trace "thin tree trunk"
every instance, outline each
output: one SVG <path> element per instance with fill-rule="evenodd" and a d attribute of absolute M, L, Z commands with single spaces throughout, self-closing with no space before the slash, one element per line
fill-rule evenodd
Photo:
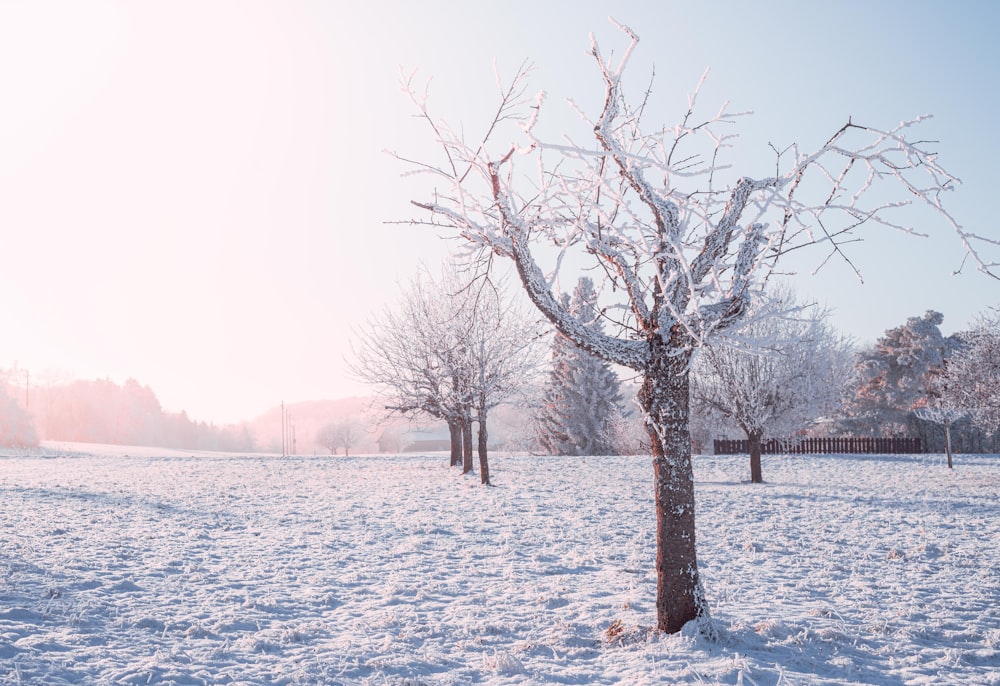
<path fill-rule="evenodd" d="M 473 471 L 473 451 L 472 428 L 472 421 L 470 416 L 464 416 L 461 421 L 463 452 L 463 466 L 462 473 L 466 474 Z"/>
<path fill-rule="evenodd" d="M 489 476 L 488 456 L 487 445 L 488 438 L 486 420 L 486 412 L 481 407 L 478 422 L 478 453 L 480 469 L 481 483 L 484 485 L 490 485 Z"/>
<path fill-rule="evenodd" d="M 646 421 L 652 447 L 655 482 L 655 501 L 657 524 L 657 623 L 660 630 L 669 633 L 676 633 L 688 622 L 708 613 L 700 585 L 696 556 L 695 533 L 694 486 L 689 425 L 689 384 L 688 355 L 669 356 L 666 343 L 656 340 L 651 342 L 652 354 L 639 395 L 639 400 L 646 413 Z"/>
<path fill-rule="evenodd" d="M 953 469 L 950 423 L 945 421 L 944 426 L 944 431 L 947 460 L 947 465 L 949 469 Z"/>
<path fill-rule="evenodd" d="M 480 467 L 481 485 L 489 485 L 489 473 L 487 443 L 488 439 L 487 424 L 486 394 L 485 363 L 486 358 L 485 349 L 485 339 L 479 338 L 479 364 L 478 423 L 478 452 Z"/>
<path fill-rule="evenodd" d="M 462 462 L 462 432 L 460 420 L 453 418 L 447 420 L 450 436 L 450 466 L 459 466 Z"/>
<path fill-rule="evenodd" d="M 751 482 L 755 484 L 763 484 L 761 459 L 762 441 L 762 432 L 756 432 L 747 432 L 749 452 L 751 477 Z"/>

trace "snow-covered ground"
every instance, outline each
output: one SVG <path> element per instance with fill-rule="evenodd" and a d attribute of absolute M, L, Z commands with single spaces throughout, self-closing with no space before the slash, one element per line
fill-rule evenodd
<path fill-rule="evenodd" d="M 62 446 L 0 456 L 0 683 L 353 684 L 662 684 L 673 683 L 782 684 L 1000 684 L 1000 457 L 959 455 L 951 474 L 938 456 L 764 456 L 765 486 L 746 484 L 746 457 L 696 457 L 700 563 L 721 639 L 713 643 L 691 631 L 670 637 L 649 634 L 654 618 L 652 470 L 648 458 L 493 458 L 493 489 L 447 468 L 444 457 L 295 458 L 165 455 L 136 450 L 88 454 Z"/>

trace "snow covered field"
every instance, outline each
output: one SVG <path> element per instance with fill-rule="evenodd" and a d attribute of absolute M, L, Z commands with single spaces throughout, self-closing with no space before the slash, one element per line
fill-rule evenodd
<path fill-rule="evenodd" d="M 649 458 L 493 458 L 494 489 L 447 468 L 445 457 L 246 457 L 85 453 L 53 448 L 0 454 L 0 684 L 122 683 L 383 684 L 659 684 L 676 683 L 783 684 L 1000 684 L 1000 457 L 960 455 L 951 474 L 938 456 L 764 456 L 765 486 L 750 486 L 744 457 L 696 457 L 700 563 L 721 639 L 714 643 L 690 632 L 660 638 L 646 629 L 655 623 L 651 486 Z"/>

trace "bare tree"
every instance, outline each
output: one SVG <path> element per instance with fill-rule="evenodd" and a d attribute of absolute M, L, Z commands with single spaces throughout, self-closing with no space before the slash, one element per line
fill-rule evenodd
<path fill-rule="evenodd" d="M 451 466 L 463 464 L 466 471 L 471 470 L 472 451 L 470 399 L 457 373 L 454 351 L 458 345 L 449 326 L 453 315 L 440 307 L 449 301 L 426 272 L 422 270 L 412 279 L 396 308 L 389 308 L 356 334 L 355 359 L 351 369 L 357 377 L 375 387 L 377 395 L 389 412 L 405 417 L 426 416 L 445 421 L 449 428 L 451 443 Z"/>
<path fill-rule="evenodd" d="M 482 483 L 489 483 L 487 418 L 490 410 L 514 396 L 531 378 L 538 365 L 540 327 L 508 296 L 502 284 L 452 263 L 445 265 L 437 281 L 425 272 L 414 278 L 396 310 L 390 310 L 361 333 L 354 368 L 356 375 L 375 386 L 389 411 L 405 416 L 425 415 L 445 420 L 450 428 L 453 466 L 461 459 L 464 474 L 473 471 L 472 423 L 478 423 L 478 451 Z"/>
<path fill-rule="evenodd" d="M 946 402 L 938 401 L 914 410 L 915 417 L 939 425 L 943 428 L 945 439 L 945 446 L 948 468 L 953 470 L 953 462 L 951 432 L 951 428 L 954 423 L 965 417 L 967 413 L 958 407 L 951 406 Z"/>
<path fill-rule="evenodd" d="M 333 421 L 326 424 L 318 431 L 316 438 L 317 443 L 329 450 L 331 455 L 336 455 L 339 449 L 343 448 L 345 456 L 349 456 L 350 449 L 356 445 L 359 437 L 359 423 L 357 419 L 348 418 Z"/>
<path fill-rule="evenodd" d="M 791 289 L 777 289 L 772 302 L 757 301 L 753 306 L 738 338 L 728 340 L 720 338 L 700 350 L 696 356 L 692 373 L 692 400 L 696 405 L 733 423 L 746 434 L 749 445 L 751 483 L 763 483 L 761 452 L 763 436 L 787 437 L 823 417 L 832 415 L 839 406 L 845 381 L 849 375 L 853 359 L 851 344 L 826 323 L 829 313 L 799 306 Z M 769 316 L 768 309 L 782 314 Z"/>
<path fill-rule="evenodd" d="M 519 395 L 531 384 L 541 364 L 543 349 L 541 342 L 542 329 L 536 317 L 532 318 L 507 295 L 505 285 L 489 282 L 479 289 L 467 289 L 465 306 L 461 310 L 469 318 L 460 330 L 465 331 L 466 372 L 475 390 L 475 404 L 478 435 L 477 447 L 481 481 L 484 485 L 490 483 L 488 456 L 488 415 L 491 410 Z"/>
<path fill-rule="evenodd" d="M 953 406 L 966 410 L 978 426 L 994 434 L 1000 426 L 1000 310 L 994 310 L 981 317 L 972 331 L 961 334 L 963 345 L 957 349 L 947 361 L 944 377 L 945 390 L 942 394 L 945 400 Z"/>
<path fill-rule="evenodd" d="M 839 256 L 862 225 L 872 223 L 913 232 L 891 216 L 899 201 L 887 198 L 895 187 L 906 198 L 929 205 L 955 230 L 980 268 L 990 269 L 974 249 L 987 240 L 965 231 L 942 208 L 940 195 L 958 181 L 938 165 L 936 154 L 906 138 L 913 121 L 885 131 L 847 121 L 815 152 L 801 153 L 796 145 L 776 151 L 774 165 L 766 174 L 735 176 L 720 157 L 732 141 L 731 127 L 737 117 L 726 107 L 703 119 L 696 112 L 696 93 L 679 125 L 645 133 L 641 122 L 647 99 L 632 104 L 623 92 L 622 75 L 639 39 L 623 26 L 629 43 L 618 63 L 604 56 L 592 38 L 591 51 L 604 85 L 603 105 L 594 120 L 580 113 L 597 146 L 577 143 L 570 132 L 556 142 L 545 141 L 536 129 L 545 98 L 525 99 L 527 67 L 520 69 L 509 86 L 502 86 L 499 106 L 482 139 L 466 140 L 463 131 L 430 114 L 425 97 L 410 87 L 411 97 L 439 144 L 440 160 L 404 160 L 414 172 L 430 174 L 439 185 L 415 205 L 428 213 L 412 222 L 455 232 L 476 248 L 511 260 L 530 299 L 564 336 L 601 358 L 637 371 L 644 380 L 639 395 L 652 445 L 657 521 L 657 623 L 662 631 L 675 632 L 692 619 L 708 616 L 696 560 L 694 491 L 689 426 L 689 370 L 692 352 L 716 334 L 740 325 L 752 299 L 782 254 L 818 242 Z M 569 312 L 554 292 L 560 266 L 583 266 L 602 277 L 607 316 L 617 319 L 617 332 L 597 332 Z"/>

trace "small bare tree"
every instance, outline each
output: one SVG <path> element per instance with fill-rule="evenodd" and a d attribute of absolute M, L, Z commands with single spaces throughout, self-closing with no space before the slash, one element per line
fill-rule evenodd
<path fill-rule="evenodd" d="M 481 483 L 490 484 L 488 456 L 488 416 L 491 410 L 519 395 L 531 385 L 541 365 L 543 350 L 541 343 L 542 328 L 536 317 L 532 318 L 507 294 L 505 284 L 489 282 L 477 290 L 469 289 L 465 296 L 465 304 L 461 311 L 467 318 L 458 330 L 464 331 L 464 375 L 471 379 L 478 428 L 477 449 L 479 460 Z"/>
<path fill-rule="evenodd" d="M 482 138 L 467 141 L 462 130 L 430 114 L 425 96 L 410 87 L 411 97 L 439 145 L 440 159 L 413 161 L 397 154 L 414 172 L 430 174 L 439 185 L 415 205 L 428 214 L 413 222 L 452 231 L 476 248 L 513 261 L 528 297 L 565 337 L 601 358 L 637 371 L 643 379 L 639 396 L 652 446 L 657 520 L 657 624 L 662 631 L 675 632 L 692 619 L 708 616 L 696 560 L 694 491 L 689 426 L 689 371 L 692 352 L 718 333 L 740 326 L 750 303 L 782 255 L 809 244 L 821 243 L 838 256 L 863 224 L 874 224 L 913 232 L 891 214 L 906 199 L 929 205 L 956 232 L 979 267 L 989 270 L 974 248 L 987 240 L 963 230 L 942 207 L 941 196 L 958 182 L 938 164 L 936 153 L 906 137 L 914 121 L 884 130 L 847 121 L 816 151 L 803 153 L 795 145 L 775 151 L 774 165 L 762 175 L 735 175 L 720 158 L 734 139 L 730 129 L 738 117 L 725 106 L 704 119 L 696 111 L 697 92 L 679 125 L 644 131 L 645 97 L 634 103 L 624 94 L 622 77 L 639 38 L 623 26 L 629 43 L 618 63 L 604 56 L 593 38 L 590 49 L 604 87 L 603 105 L 593 119 L 579 112 L 596 145 L 577 142 L 570 131 L 559 141 L 547 141 L 536 131 L 545 98 L 525 99 L 527 68 L 520 69 L 509 86 L 501 86 L 500 103 Z M 618 322 L 617 332 L 598 332 L 571 314 L 554 292 L 562 265 L 602 275 L 607 314 Z M 903 199 L 885 199 L 898 189 Z"/>
<path fill-rule="evenodd" d="M 360 378 L 374 385 L 389 411 L 402 416 L 423 415 L 445 420 L 450 428 L 452 465 L 462 462 L 464 474 L 473 471 L 472 423 L 478 423 L 478 453 L 482 483 L 489 483 L 487 416 L 492 409 L 510 399 L 529 383 L 539 364 L 540 324 L 526 315 L 507 293 L 503 285 L 450 262 L 436 280 L 424 272 L 413 279 L 398 308 L 387 311 L 360 333 L 353 372 Z"/>
<path fill-rule="evenodd" d="M 472 468 L 471 400 L 457 369 L 456 353 L 458 342 L 451 325 L 454 318 L 447 296 L 430 275 L 423 271 L 415 275 L 397 306 L 386 310 L 356 334 L 357 341 L 352 371 L 360 379 L 373 385 L 379 398 L 390 413 L 405 417 L 425 416 L 445 421 L 449 428 L 451 443 L 451 466 L 464 464 L 465 472 Z"/>
<path fill-rule="evenodd" d="M 331 455 L 336 455 L 339 449 L 343 448 L 345 456 L 349 456 L 350 449 L 356 445 L 359 437 L 359 421 L 354 418 L 334 420 L 326 424 L 318 430 L 315 441 L 329 451 Z"/>
<path fill-rule="evenodd" d="M 951 426 L 956 422 L 964 418 L 967 413 L 960 408 L 952 406 L 946 401 L 937 400 L 926 406 L 913 410 L 917 418 L 942 426 L 944 432 L 947 467 L 953 470 L 953 458 L 951 436 Z"/>
<path fill-rule="evenodd" d="M 754 303 L 738 338 L 717 340 L 698 351 L 692 373 L 692 400 L 699 408 L 731 422 L 746 434 L 749 445 L 751 483 L 763 483 L 761 459 L 762 440 L 765 435 L 787 437 L 823 417 L 832 415 L 839 406 L 845 381 L 849 376 L 853 360 L 851 344 L 826 323 L 829 312 L 800 307 L 790 289 L 777 289 L 771 302 L 761 301 Z M 769 310 L 779 314 L 769 315 Z"/>
<path fill-rule="evenodd" d="M 1000 312 L 994 311 L 981 316 L 971 331 L 955 335 L 947 357 L 928 381 L 926 398 L 922 399 L 922 405 L 913 412 L 919 419 L 939 425 L 943 428 L 948 469 L 953 469 L 953 454 L 951 436 L 952 425 L 968 416 L 979 427 L 993 435 L 1000 427 Z"/>

